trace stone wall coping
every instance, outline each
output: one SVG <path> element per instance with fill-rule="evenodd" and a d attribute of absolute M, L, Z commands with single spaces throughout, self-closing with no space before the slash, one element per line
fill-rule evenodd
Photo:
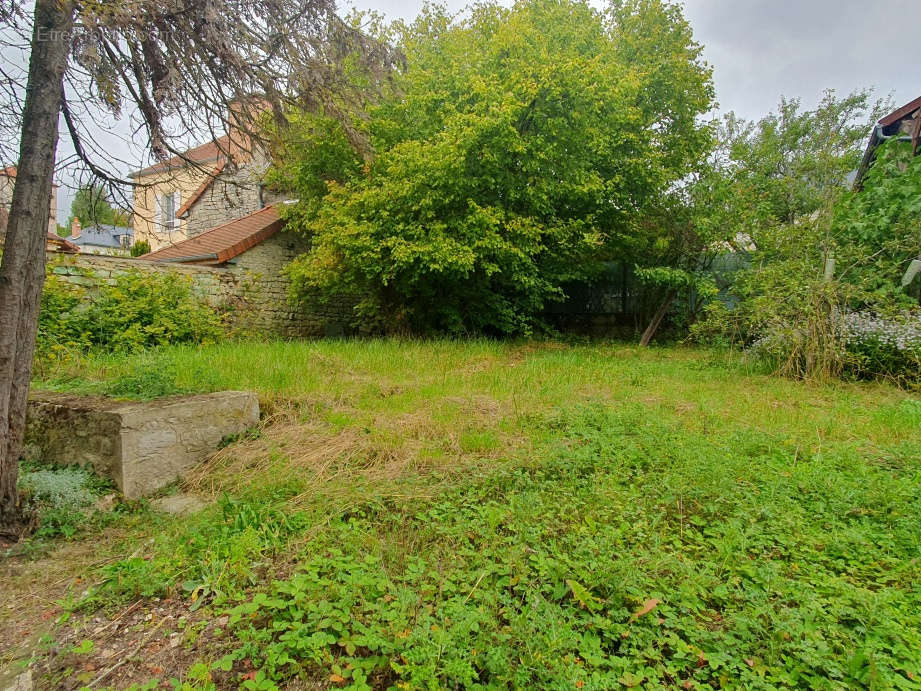
<path fill-rule="evenodd" d="M 102 397 L 37 392 L 30 398 L 26 422 L 26 441 L 35 451 L 35 456 L 53 464 L 66 465 L 75 464 L 91 466 L 96 472 L 110 476 L 125 496 L 131 498 L 149 495 L 178 478 L 217 450 L 224 438 L 240 434 L 258 424 L 260 418 L 258 396 L 252 391 L 222 391 L 214 393 L 167 397 L 144 402 L 107 399 Z"/>
<path fill-rule="evenodd" d="M 227 390 L 202 394 L 180 394 L 147 400 L 121 399 L 95 395 L 86 395 L 34 390 L 29 393 L 29 402 L 66 406 L 74 410 L 117 413 L 122 414 L 142 410 L 146 411 L 157 410 L 167 411 L 171 408 L 188 403 L 214 401 L 250 396 L 258 400 L 257 393 L 250 391 Z"/>
<path fill-rule="evenodd" d="M 116 265 L 140 268 L 169 269 L 190 272 L 207 272 L 219 274 L 227 274 L 232 270 L 228 267 L 178 263 L 180 262 L 167 262 L 120 256 L 102 255 L 81 254 L 79 255 L 60 255 L 63 259 L 63 263 L 95 263 Z"/>

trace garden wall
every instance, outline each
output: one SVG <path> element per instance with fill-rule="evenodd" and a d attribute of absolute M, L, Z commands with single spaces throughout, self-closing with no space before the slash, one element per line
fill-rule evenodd
<path fill-rule="evenodd" d="M 218 267 L 199 265 L 158 262 L 98 255 L 55 255 L 49 258 L 49 270 L 66 282 L 90 289 L 106 284 L 112 284 L 118 275 L 134 270 L 147 274 L 173 272 L 191 280 L 194 292 L 217 308 L 229 310 L 235 327 L 269 335 L 287 338 L 340 335 L 346 331 L 351 318 L 352 302 L 345 297 L 328 304 L 315 303 L 301 308 L 293 306 L 288 298 L 289 283 L 281 269 L 303 249 L 297 236 L 281 232 L 237 257 L 232 263 Z"/>

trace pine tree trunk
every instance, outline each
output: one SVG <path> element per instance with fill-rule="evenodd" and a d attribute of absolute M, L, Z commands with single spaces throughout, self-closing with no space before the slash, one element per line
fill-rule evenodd
<path fill-rule="evenodd" d="M 40 298 L 45 275 L 45 250 L 50 214 L 50 202 L 63 89 L 63 77 L 67 63 L 74 8 L 69 0 L 35 0 L 34 25 L 16 179 L 0 269 L 0 536 L 18 539 L 22 518 L 17 489 L 18 469 L 24 433 L 27 398 L 35 346 Z"/>

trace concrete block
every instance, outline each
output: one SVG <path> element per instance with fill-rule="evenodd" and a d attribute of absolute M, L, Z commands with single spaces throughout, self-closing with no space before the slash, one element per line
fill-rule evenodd
<path fill-rule="evenodd" d="M 62 465 L 77 464 L 91 466 L 97 472 L 111 478 L 127 498 L 136 498 L 152 493 L 180 477 L 215 451 L 224 437 L 240 433 L 256 425 L 259 419 L 258 399 L 253 392 L 228 391 L 211 394 L 175 397 L 146 402 L 120 402 L 109 399 L 37 393 L 30 397 L 27 416 L 26 439 L 31 448 L 36 448 L 43 461 Z"/>

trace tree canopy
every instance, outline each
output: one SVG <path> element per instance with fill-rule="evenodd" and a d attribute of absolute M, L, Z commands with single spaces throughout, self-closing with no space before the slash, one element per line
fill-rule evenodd
<path fill-rule="evenodd" d="M 668 187 L 685 177 L 711 146 L 711 132 L 699 117 L 713 106 L 711 74 L 678 7 L 658 0 L 619 2 L 602 12 L 579 0 L 528 0 L 506 9 L 494 3 L 477 4 L 459 19 L 429 5 L 414 23 L 396 29 L 408 67 L 393 96 L 371 110 L 366 126 L 375 156 L 365 163 L 343 146 L 340 127 L 308 115 L 300 120 L 300 137 L 290 141 L 280 177 L 297 188 L 302 203 L 289 213 L 291 225 L 310 235 L 313 249 L 289 267 L 294 286 L 302 294 L 351 292 L 360 296 L 359 313 L 366 325 L 413 331 L 527 333 L 540 323 L 540 315 L 547 302 L 562 299 L 565 282 L 593 275 L 605 259 L 631 250 L 644 213 Z"/>
<path fill-rule="evenodd" d="M 127 213 L 120 209 L 114 208 L 107 198 L 106 191 L 102 185 L 97 184 L 93 185 L 83 185 L 77 191 L 71 204 L 70 216 L 66 228 L 69 234 L 74 218 L 78 218 L 83 227 L 94 225 L 108 225 L 127 226 L 130 221 Z"/>

